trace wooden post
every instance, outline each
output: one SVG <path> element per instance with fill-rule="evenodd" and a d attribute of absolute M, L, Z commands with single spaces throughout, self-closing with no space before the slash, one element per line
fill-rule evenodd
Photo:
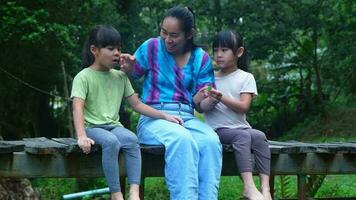
<path fill-rule="evenodd" d="M 139 193 L 140 197 L 140 200 L 144 200 L 144 192 L 145 182 L 145 178 L 143 177 L 141 178 L 140 191 L 140 195 Z"/>
<path fill-rule="evenodd" d="M 70 137 L 75 138 L 73 126 L 72 121 L 71 106 L 70 102 L 68 102 L 69 97 L 70 99 L 69 93 L 67 81 L 67 77 L 65 69 L 64 61 L 61 61 L 61 66 L 63 74 L 63 78 L 64 84 L 63 86 L 64 90 L 64 94 L 66 99 L 67 107 L 66 105 L 68 120 L 68 125 L 70 136 Z"/>
<path fill-rule="evenodd" d="M 272 199 L 274 199 L 274 186 L 275 178 L 274 174 L 271 174 L 270 177 L 269 181 L 270 187 L 270 191 Z"/>
<path fill-rule="evenodd" d="M 123 195 L 124 199 L 125 198 L 126 190 L 126 177 L 124 176 L 120 176 L 120 185 L 121 191 Z"/>
<path fill-rule="evenodd" d="M 297 187 L 298 195 L 298 200 L 306 200 L 306 191 L 307 193 L 306 189 L 307 177 L 305 174 L 298 174 L 297 176 L 297 180 L 298 184 L 297 185 L 298 189 Z"/>

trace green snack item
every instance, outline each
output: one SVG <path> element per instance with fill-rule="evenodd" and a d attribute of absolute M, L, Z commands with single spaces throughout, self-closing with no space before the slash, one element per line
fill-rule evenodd
<path fill-rule="evenodd" d="M 207 90 L 209 93 L 212 89 L 213 88 L 209 85 L 207 88 Z"/>

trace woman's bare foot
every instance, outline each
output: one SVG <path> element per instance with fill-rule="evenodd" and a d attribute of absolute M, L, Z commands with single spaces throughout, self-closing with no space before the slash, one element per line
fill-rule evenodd
<path fill-rule="evenodd" d="M 137 184 L 131 184 L 130 187 L 129 196 L 128 200 L 140 200 L 139 193 L 139 185 Z"/>
<path fill-rule="evenodd" d="M 114 192 L 116 193 L 111 193 L 111 200 L 124 200 L 123 196 L 121 192 Z"/>
<path fill-rule="evenodd" d="M 263 189 L 262 187 L 262 195 L 264 196 L 264 200 L 272 200 L 272 197 L 269 189 Z"/>
<path fill-rule="evenodd" d="M 264 197 L 258 190 L 255 186 L 247 186 L 246 188 L 245 186 L 243 193 L 244 197 L 250 200 L 264 200 Z"/>
<path fill-rule="evenodd" d="M 140 200 L 140 198 L 138 194 L 136 194 L 130 193 L 129 196 L 128 200 Z"/>

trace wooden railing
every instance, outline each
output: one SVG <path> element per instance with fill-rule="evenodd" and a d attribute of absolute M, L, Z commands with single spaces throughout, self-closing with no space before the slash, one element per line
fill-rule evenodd
<path fill-rule="evenodd" d="M 0 177 L 12 178 L 67 177 L 103 177 L 103 173 L 101 165 L 101 152 L 99 146 L 94 145 L 91 153 L 87 155 L 82 153 L 77 144 L 75 139 L 71 138 L 27 138 L 20 141 L 0 141 Z M 346 174 L 356 174 L 356 142 L 340 143 L 304 143 L 295 141 L 285 142 L 269 141 L 269 146 L 272 154 L 271 167 L 271 189 L 273 194 L 274 175 L 296 175 L 298 178 L 298 199 L 307 199 L 306 191 L 307 191 L 306 185 L 307 175 Z M 142 172 L 141 199 L 143 199 L 144 191 L 144 181 L 146 177 L 160 177 L 164 176 L 164 150 L 163 146 L 149 146 L 141 145 L 142 159 Z M 238 172 L 231 147 L 232 146 L 224 145 L 222 176 L 239 176 Z M 123 159 L 119 159 L 120 169 L 121 183 L 125 185 L 124 178 L 126 174 L 123 163 Z"/>

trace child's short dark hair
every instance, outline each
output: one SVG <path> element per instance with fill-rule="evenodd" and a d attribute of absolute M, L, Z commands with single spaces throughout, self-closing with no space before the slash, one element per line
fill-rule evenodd
<path fill-rule="evenodd" d="M 83 67 L 87 67 L 93 64 L 95 59 L 90 50 L 90 46 L 93 45 L 98 48 L 101 48 L 109 46 L 117 47 L 121 47 L 121 37 L 118 31 L 113 27 L 109 25 L 96 25 L 90 32 L 88 37 L 83 47 L 82 56 L 83 63 Z"/>
<path fill-rule="evenodd" d="M 237 51 L 240 47 L 244 47 L 244 52 L 242 56 L 238 59 L 238 63 L 237 64 L 238 68 L 242 69 L 246 71 L 248 67 L 247 50 L 244 44 L 242 36 L 237 32 L 235 32 L 231 30 L 223 30 L 225 31 L 221 31 L 214 37 L 213 42 L 212 48 L 223 47 L 231 49 L 234 53 L 237 53 Z"/>

